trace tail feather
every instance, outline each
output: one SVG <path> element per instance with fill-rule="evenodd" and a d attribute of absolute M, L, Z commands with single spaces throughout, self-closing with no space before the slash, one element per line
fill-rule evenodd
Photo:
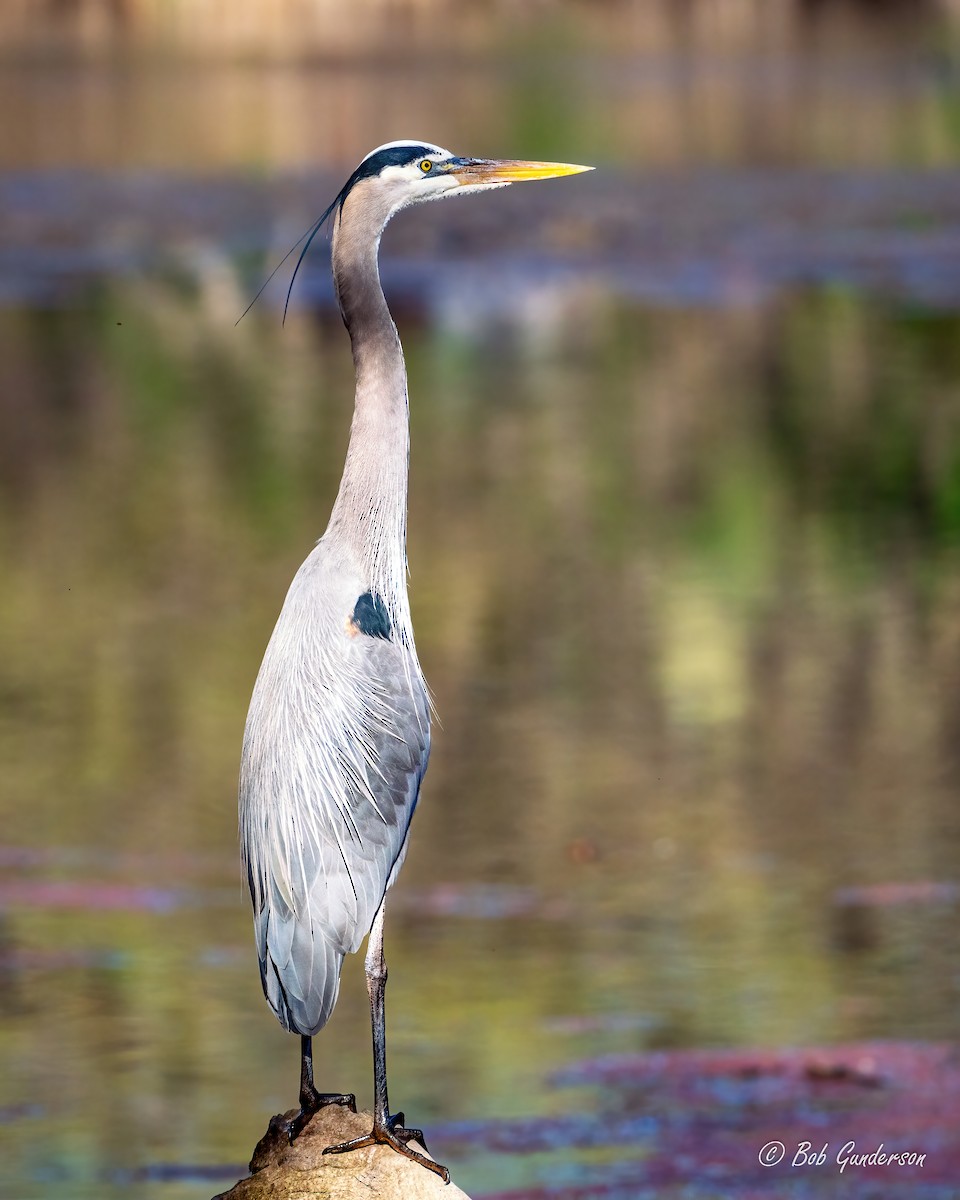
<path fill-rule="evenodd" d="M 321 936 L 315 936 L 309 925 L 297 923 L 293 934 L 290 953 L 285 962 L 275 960 L 268 930 L 264 957 L 259 961 L 265 997 L 285 1030 L 303 1035 L 315 1035 L 326 1024 L 334 1009 L 339 992 L 340 974 L 344 956 Z"/>

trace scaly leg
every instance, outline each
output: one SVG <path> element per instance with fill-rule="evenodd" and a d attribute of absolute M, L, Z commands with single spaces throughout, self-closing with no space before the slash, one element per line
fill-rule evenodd
<path fill-rule="evenodd" d="M 330 1104 L 340 1104 L 356 1112 L 355 1097 L 351 1094 L 319 1093 L 315 1087 L 313 1072 L 312 1037 L 308 1036 L 301 1036 L 301 1056 L 300 1111 L 290 1124 L 289 1136 L 291 1144 L 303 1130 L 317 1111 Z"/>
<path fill-rule="evenodd" d="M 325 1149 L 324 1154 L 344 1152 L 374 1145 L 388 1145 L 399 1153 L 439 1175 L 448 1184 L 450 1180 L 449 1170 L 411 1148 L 406 1144 L 414 1139 L 426 1148 L 422 1130 L 405 1128 L 403 1112 L 391 1116 L 388 1108 L 385 1044 L 385 989 L 387 978 L 387 970 L 383 952 L 383 932 L 384 904 L 382 903 L 374 920 L 369 937 L 365 965 L 368 993 L 371 1007 L 374 1065 L 374 1125 L 371 1133 Z"/>

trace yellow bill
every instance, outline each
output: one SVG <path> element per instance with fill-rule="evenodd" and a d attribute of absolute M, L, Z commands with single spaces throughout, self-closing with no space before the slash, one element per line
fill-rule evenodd
<path fill-rule="evenodd" d="M 496 160 L 474 159 L 454 159 L 448 164 L 442 164 L 464 186 L 515 182 L 550 178 L 577 174 L 595 169 L 590 166 L 563 163 L 504 159 Z"/>

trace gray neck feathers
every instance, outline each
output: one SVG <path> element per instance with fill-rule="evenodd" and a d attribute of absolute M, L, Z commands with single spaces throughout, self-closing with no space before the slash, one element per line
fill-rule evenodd
<path fill-rule="evenodd" d="M 334 221 L 332 260 L 334 282 L 343 319 L 350 335 L 356 374 L 356 400 L 345 467 L 327 534 L 346 542 L 367 577 L 367 584 L 383 598 L 403 643 L 413 646 L 406 588 L 406 523 L 409 441 L 408 403 L 405 366 L 400 341 L 381 288 L 378 266 L 379 239 L 391 212 L 385 197 L 379 197 L 365 180 L 354 187 Z"/>

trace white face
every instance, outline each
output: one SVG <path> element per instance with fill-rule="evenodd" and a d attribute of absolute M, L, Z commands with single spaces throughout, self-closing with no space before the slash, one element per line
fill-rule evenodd
<path fill-rule="evenodd" d="M 394 211 L 408 205 L 474 191 L 487 190 L 508 185 L 509 180 L 466 179 L 468 166 L 477 161 L 457 157 L 450 151 L 425 141 L 404 140 L 385 144 L 367 155 L 358 169 L 387 152 L 396 152 L 396 157 L 404 159 L 408 150 L 410 157 L 405 161 L 384 165 L 372 176 L 391 194 Z"/>

